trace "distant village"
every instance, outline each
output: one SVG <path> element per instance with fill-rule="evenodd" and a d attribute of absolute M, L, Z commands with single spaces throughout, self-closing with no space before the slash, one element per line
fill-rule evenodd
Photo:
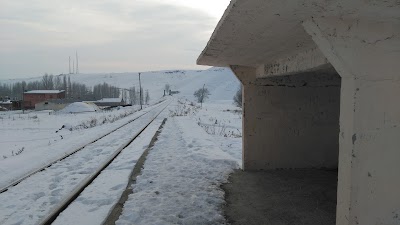
<path fill-rule="evenodd" d="M 40 81 L 26 82 L 24 81 L 11 84 L 0 84 L 0 111 L 17 110 L 60 110 L 72 103 L 77 102 L 84 102 L 90 104 L 94 104 L 101 108 L 106 108 L 131 105 L 144 104 L 148 104 L 150 97 L 148 90 L 144 91 L 134 87 L 127 89 L 121 88 L 104 83 L 89 87 L 84 84 L 72 82 L 69 75 L 51 75 L 45 74 Z"/>

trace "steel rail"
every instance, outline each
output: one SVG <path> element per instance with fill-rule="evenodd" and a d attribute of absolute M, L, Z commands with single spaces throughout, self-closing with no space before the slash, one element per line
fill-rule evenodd
<path fill-rule="evenodd" d="M 15 186 L 24 180 L 37 173 L 40 172 L 54 164 L 65 159 L 74 154 L 82 150 L 89 145 L 90 145 L 109 135 L 127 125 L 133 122 L 152 111 L 161 106 L 161 105 L 165 100 L 162 101 L 157 103 L 155 107 L 155 108 L 152 109 L 130 120 L 129 121 L 105 134 L 101 135 L 101 136 L 94 139 L 89 142 L 82 145 L 76 149 L 71 152 L 68 153 L 57 159 L 52 161 L 41 167 L 33 170 L 20 177 L 8 184 L 3 187 L 0 188 L 0 194 L 7 191 L 9 188 Z"/>
<path fill-rule="evenodd" d="M 38 224 L 43 225 L 49 225 L 53 223 L 61 212 L 62 212 L 82 193 L 86 187 L 90 185 L 100 174 L 103 170 L 107 168 L 107 166 L 111 164 L 114 159 L 127 147 L 149 126 L 170 103 L 170 102 L 159 112 L 142 128 L 131 138 L 125 143 L 116 150 L 97 170 L 92 174 L 79 183 L 77 187 L 57 206 Z"/>

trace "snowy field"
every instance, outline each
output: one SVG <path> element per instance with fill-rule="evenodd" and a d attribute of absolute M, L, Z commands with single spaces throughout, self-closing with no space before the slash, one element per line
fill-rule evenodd
<path fill-rule="evenodd" d="M 103 111 L 79 113 L 73 114 L 49 111 L 28 111 L 24 114 L 20 111 L 0 112 L 0 172 L 2 167 L 1 162 L 25 154 L 35 154 L 33 153 L 43 154 L 43 151 L 37 150 L 45 148 L 50 150 L 52 145 L 58 142 L 62 142 L 67 143 L 68 136 L 83 135 L 86 129 L 101 125 L 110 123 L 127 115 L 131 114 L 138 109 L 138 105 L 133 107 L 109 111 Z M 205 85 L 211 94 L 207 102 L 211 104 L 204 107 L 205 111 L 208 108 L 222 107 L 222 111 L 233 107 L 232 102 L 232 98 L 239 86 L 239 82 L 228 68 L 212 68 L 204 71 L 188 71 L 182 70 L 168 71 L 146 72 L 142 73 L 142 82 L 144 89 L 149 89 L 152 104 L 157 101 L 163 96 L 163 90 L 166 84 L 170 85 L 172 90 L 179 91 L 177 97 L 195 101 L 193 92 Z M 132 86 L 138 86 L 137 73 L 120 73 L 116 74 L 71 74 L 71 80 L 91 86 L 105 82 L 123 88 L 128 88 Z M 206 113 L 200 113 L 198 120 L 206 128 L 208 123 L 216 123 L 211 118 L 207 118 Z M 209 128 L 219 130 L 219 126 L 226 126 L 229 131 L 230 127 L 230 121 L 224 121 L 220 120 L 216 125 Z M 12 80 L 0 80 L 0 83 L 10 84 L 11 83 L 21 81 L 19 78 Z M 28 82 L 42 79 L 39 77 L 35 78 L 24 79 Z M 236 133 L 236 129 L 230 130 Z M 235 128 L 239 128 L 235 124 Z"/>
<path fill-rule="evenodd" d="M 241 109 L 233 105 L 233 97 L 239 86 L 239 82 L 229 69 L 213 68 L 205 71 L 166 71 L 142 73 L 142 82 L 147 85 L 153 102 L 161 98 L 165 84 L 169 84 L 171 89 L 181 92 L 169 98 L 173 103 L 161 114 L 161 118 L 157 119 L 159 124 L 164 117 L 168 118 L 167 122 L 145 163 L 144 168 L 133 187 L 134 193 L 130 195 L 117 224 L 192 224 L 226 224 L 221 209 L 224 199 L 224 194 L 220 187 L 234 169 L 241 167 L 242 127 Z M 150 106 L 143 111 L 138 111 L 138 105 L 109 111 L 86 112 L 73 114 L 48 111 L 33 111 L 23 114 L 19 111 L 9 112 L 0 112 L 0 187 L 27 172 L 76 148 L 84 143 L 116 128 L 120 125 L 154 107 Z M 147 133 L 143 133 L 138 145 L 129 148 L 102 175 L 104 180 L 100 179 L 90 187 L 61 215 L 55 224 L 93 224 L 97 224 L 105 219 L 127 185 L 130 171 L 147 145 L 158 125 L 153 125 Z M 128 88 L 136 84 L 136 72 L 122 74 L 81 74 L 71 76 L 71 80 L 93 85 L 104 82 L 124 88 Z M 205 85 L 211 94 L 203 105 L 196 103 L 193 92 Z M 59 195 L 52 191 L 40 193 L 42 200 L 53 199 L 52 194 Z M 35 194 L 25 189 L 26 195 L 23 199 L 35 198 Z M 62 186 L 54 189 L 61 189 L 60 193 L 65 192 Z M 18 192 L 9 192 L 17 196 Z"/>
<path fill-rule="evenodd" d="M 80 130 L 81 135 L 85 129 L 96 126 L 105 125 L 125 116 L 131 114 L 140 108 L 137 106 L 106 111 L 73 113 L 56 113 L 50 110 L 40 111 L 28 111 L 24 114 L 20 111 L 12 111 L 0 112 L 0 162 L 14 156 L 21 154 L 25 154 L 39 148 L 46 146 L 50 146 L 57 142 L 67 142 L 68 138 L 74 135 L 74 130 Z"/>
<path fill-rule="evenodd" d="M 170 111 L 170 115 L 187 116 L 199 126 L 208 134 L 212 137 L 215 143 L 218 143 L 219 147 L 225 152 L 229 154 L 236 159 L 238 164 L 241 166 L 242 152 L 241 154 L 242 142 L 242 113 L 241 108 L 237 107 L 232 104 L 232 100 L 222 100 L 207 102 L 203 103 L 201 108 L 200 104 L 183 97 L 178 99 L 175 107 L 169 109 Z"/>

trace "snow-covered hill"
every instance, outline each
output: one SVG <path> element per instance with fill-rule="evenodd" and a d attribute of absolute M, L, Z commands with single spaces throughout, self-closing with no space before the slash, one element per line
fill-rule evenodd
<path fill-rule="evenodd" d="M 210 102 L 225 100 L 231 101 L 235 92 L 239 86 L 239 82 L 229 68 L 218 68 L 214 67 L 207 70 L 184 70 L 164 71 L 142 72 L 141 75 L 142 86 L 144 90 L 149 90 L 150 96 L 152 100 L 155 100 L 162 96 L 165 84 L 169 84 L 171 86 L 171 90 L 180 92 L 180 96 L 186 97 L 189 99 L 194 100 L 193 95 L 194 91 L 200 88 L 205 84 L 211 93 L 209 97 Z M 138 91 L 139 83 L 138 73 L 111 73 L 89 74 L 74 74 L 70 75 L 72 82 L 77 82 L 92 86 L 105 82 L 120 88 L 129 88 L 135 86 Z M 4 83 L 8 84 L 22 81 L 22 79 L 12 79 L 10 80 L 0 80 L 0 83 Z M 23 79 L 27 82 L 40 80 L 42 77 L 34 77 L 36 78 Z"/>

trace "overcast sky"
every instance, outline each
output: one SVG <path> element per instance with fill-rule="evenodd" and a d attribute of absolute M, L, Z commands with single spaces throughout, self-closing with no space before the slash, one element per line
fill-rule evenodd
<path fill-rule="evenodd" d="M 46 73 L 57 74 L 68 73 L 68 57 L 75 58 L 75 51 L 78 51 L 79 63 L 79 70 L 83 73 L 106 72 L 127 72 L 169 69 L 193 69 L 204 68 L 195 65 L 196 59 L 205 46 L 213 30 L 229 3 L 230 0 L 83 0 L 0 0 L 0 79 L 37 76 Z"/>

